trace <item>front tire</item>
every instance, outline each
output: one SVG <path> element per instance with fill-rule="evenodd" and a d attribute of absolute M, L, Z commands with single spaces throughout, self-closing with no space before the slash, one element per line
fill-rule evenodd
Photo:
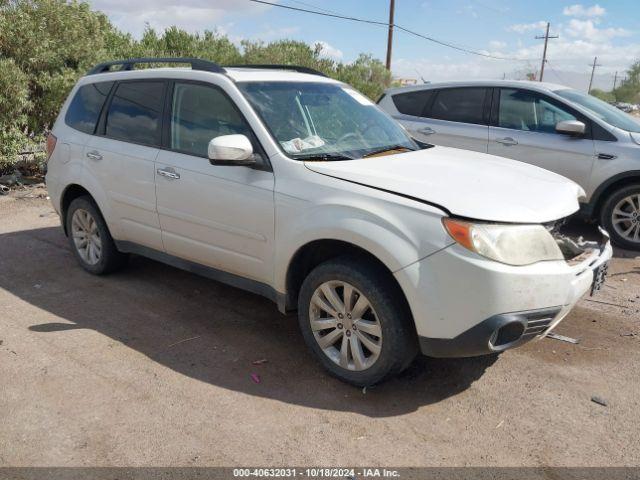
<path fill-rule="evenodd" d="M 640 184 L 635 184 L 621 188 L 610 195 L 604 202 L 601 212 L 601 223 L 611 236 L 612 242 L 617 246 L 628 249 L 636 250 L 640 250 Z"/>
<path fill-rule="evenodd" d="M 67 209 L 66 220 L 66 229 L 70 245 L 77 260 L 85 270 L 95 275 L 101 275 L 113 272 L 123 267 L 127 260 L 127 255 L 118 251 L 107 227 L 106 223 L 94 201 L 89 196 L 82 196 L 73 200 Z"/>
<path fill-rule="evenodd" d="M 338 258 L 321 264 L 312 271 L 303 282 L 298 301 L 298 317 L 301 330 L 306 343 L 318 361 L 334 376 L 346 382 L 360 387 L 372 385 L 398 373 L 409 365 L 418 351 L 417 340 L 410 313 L 400 290 L 392 281 L 389 272 L 365 259 L 358 261 L 346 258 Z"/>

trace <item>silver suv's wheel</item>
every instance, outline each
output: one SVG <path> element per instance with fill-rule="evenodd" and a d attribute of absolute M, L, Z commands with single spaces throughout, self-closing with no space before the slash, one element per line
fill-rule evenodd
<path fill-rule="evenodd" d="M 104 220 L 98 208 L 91 197 L 83 196 L 75 199 L 71 202 L 66 212 L 65 222 L 70 245 L 77 260 L 84 269 L 94 274 L 105 274 L 119 269 L 126 263 L 127 255 L 120 253 L 117 249 Z"/>
<path fill-rule="evenodd" d="M 343 281 L 329 281 L 321 284 L 315 291 L 312 297 L 309 314 L 310 326 L 316 341 L 326 356 L 341 367 L 350 370 L 360 371 L 371 367 L 377 360 L 381 352 L 383 336 L 381 326 L 375 311 L 367 297 L 351 284 Z"/>
<path fill-rule="evenodd" d="M 73 214 L 71 221 L 71 233 L 74 243 L 76 249 L 83 261 L 90 265 L 96 265 L 100 260 L 102 248 L 102 243 L 96 221 L 90 213 L 84 209 L 78 208 Z"/>
<path fill-rule="evenodd" d="M 640 242 L 640 193 L 629 195 L 623 198 L 614 206 L 612 214 L 612 221 L 615 232 L 626 240 L 633 242 Z"/>
<path fill-rule="evenodd" d="M 605 201 L 601 210 L 601 223 L 607 230 L 611 236 L 613 243 L 620 247 L 637 250 L 640 250 L 640 185 L 637 184 L 624 187 L 612 193 Z"/>
<path fill-rule="evenodd" d="M 301 286 L 298 302 L 299 323 L 305 341 L 320 363 L 331 373 L 340 379 L 359 386 L 372 385 L 403 370 L 415 356 L 418 350 L 416 333 L 410 313 L 402 292 L 389 272 L 380 265 L 366 258 L 357 258 L 340 257 L 321 264 L 311 271 Z"/>

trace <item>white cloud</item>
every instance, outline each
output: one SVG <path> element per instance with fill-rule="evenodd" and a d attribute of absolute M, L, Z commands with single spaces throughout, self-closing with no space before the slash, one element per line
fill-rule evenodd
<path fill-rule="evenodd" d="M 90 0 L 93 8 L 100 10 L 107 14 L 117 27 L 136 36 L 141 35 L 147 23 L 153 28 L 161 30 L 174 25 L 190 32 L 209 30 L 215 30 L 226 15 L 233 13 L 254 14 L 263 12 L 271 7 L 257 3 L 234 0 L 186 0 L 182 1 L 170 0 Z"/>
<path fill-rule="evenodd" d="M 493 40 L 489 42 L 489 44 L 490 48 L 494 50 L 501 50 L 505 48 L 506 48 L 507 44 L 504 42 L 496 40 Z"/>
<path fill-rule="evenodd" d="M 515 24 L 507 27 L 507 31 L 510 31 L 522 34 L 532 31 L 537 31 L 546 28 L 546 22 L 544 21 L 535 22 L 526 24 Z"/>
<path fill-rule="evenodd" d="M 585 7 L 580 4 L 574 4 L 563 9 L 563 13 L 565 16 L 580 17 L 584 17 L 593 18 L 600 17 L 606 14 L 606 10 L 602 7 L 597 4 L 590 7 Z"/>
<path fill-rule="evenodd" d="M 632 33 L 622 28 L 598 28 L 592 20 L 585 20 L 571 19 L 565 31 L 570 36 L 576 38 L 581 38 L 586 39 L 592 42 L 601 42 L 616 37 L 621 37 L 628 36 Z"/>
<path fill-rule="evenodd" d="M 264 30 L 259 32 L 252 36 L 259 40 L 263 40 L 268 41 L 278 39 L 288 38 L 300 31 L 300 27 L 296 26 L 288 27 L 276 28 L 268 27 Z"/>
<path fill-rule="evenodd" d="M 332 46 L 325 41 L 317 41 L 312 43 L 317 45 L 317 44 L 321 45 L 322 49 L 321 54 L 326 57 L 335 60 L 342 60 L 343 56 L 344 56 L 342 51 Z"/>

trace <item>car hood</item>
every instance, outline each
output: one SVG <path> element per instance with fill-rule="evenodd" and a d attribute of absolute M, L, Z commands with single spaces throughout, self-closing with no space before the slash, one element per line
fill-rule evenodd
<path fill-rule="evenodd" d="M 398 154 L 343 161 L 306 161 L 306 167 L 315 172 L 336 178 L 405 196 L 437 206 L 453 215 L 486 221 L 525 223 L 543 223 L 568 216 L 579 209 L 578 199 L 586 194 L 580 186 L 564 177 L 541 168 L 517 161 L 491 155 L 445 147 L 433 147 L 428 149 Z"/>

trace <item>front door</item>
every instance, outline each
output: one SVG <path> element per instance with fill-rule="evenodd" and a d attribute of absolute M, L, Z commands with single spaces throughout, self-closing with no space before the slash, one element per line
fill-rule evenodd
<path fill-rule="evenodd" d="M 500 88 L 499 103 L 494 110 L 494 126 L 490 126 L 489 141 L 489 153 L 510 158 L 535 165 L 560 174 L 576 182 L 586 189 L 595 157 L 594 144 L 591 133 L 589 120 L 556 100 L 539 93 L 520 89 Z M 557 122 L 570 120 L 578 120 L 584 122 L 587 127 L 584 135 L 577 137 L 557 133 L 555 129 Z"/>
<path fill-rule="evenodd" d="M 274 228 L 274 177 L 249 126 L 233 102 L 219 87 L 209 84 L 186 82 L 170 83 L 170 122 L 168 130 L 168 149 L 161 150 L 156 161 L 156 183 L 157 205 L 165 251 L 172 255 L 234 274 L 238 274 L 264 283 L 271 281 Z M 208 143 L 214 137 L 242 133 L 251 139 L 259 167 L 212 165 L 207 156 Z"/>

